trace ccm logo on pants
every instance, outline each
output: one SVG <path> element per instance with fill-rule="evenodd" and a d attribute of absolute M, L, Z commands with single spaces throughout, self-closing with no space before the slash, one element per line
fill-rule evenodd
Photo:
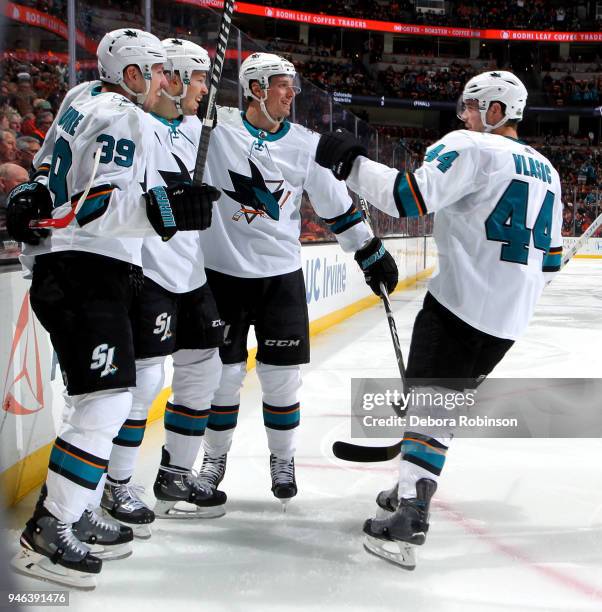
<path fill-rule="evenodd" d="M 277 347 L 291 347 L 300 346 L 301 341 L 300 339 L 294 340 L 276 340 L 268 339 L 264 341 L 264 346 Z"/>

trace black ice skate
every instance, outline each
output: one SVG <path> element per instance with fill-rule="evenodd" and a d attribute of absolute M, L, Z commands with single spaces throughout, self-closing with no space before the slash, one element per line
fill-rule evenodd
<path fill-rule="evenodd" d="M 71 525 L 61 522 L 39 503 L 33 516 L 27 523 L 20 540 L 22 549 L 11 561 L 12 568 L 19 573 L 62 585 L 84 590 L 90 590 L 96 587 L 95 575 L 101 571 L 103 561 L 92 554 L 89 547 L 78 539 L 74 534 Z"/>
<path fill-rule="evenodd" d="M 272 482 L 272 491 L 275 497 L 281 501 L 283 505 L 283 511 L 286 511 L 286 507 L 288 503 L 297 493 L 297 487 L 295 477 L 294 457 L 289 460 L 285 459 L 281 459 L 272 454 L 270 456 L 270 470 Z"/>
<path fill-rule="evenodd" d="M 161 464 L 153 488 L 157 502 L 154 509 L 156 517 L 172 519 L 183 518 L 215 518 L 225 515 L 224 507 L 227 497 L 225 493 L 214 489 L 201 481 L 198 475 L 190 471 L 170 464 L 170 455 L 163 447 Z"/>
<path fill-rule="evenodd" d="M 74 535 L 82 542 L 89 546 L 92 554 L 103 560 L 114 560 L 126 558 L 132 554 L 131 543 L 134 537 L 132 529 L 109 517 L 104 517 L 92 510 L 86 509 L 79 521 L 72 525 Z"/>
<path fill-rule="evenodd" d="M 200 483 L 209 487 L 215 492 L 225 475 L 227 459 L 227 454 L 225 453 L 216 457 L 209 456 L 205 451 L 202 465 L 199 473 L 198 480 Z"/>
<path fill-rule="evenodd" d="M 429 525 L 429 509 L 431 499 L 438 485 L 432 480 L 424 478 L 416 481 L 416 498 L 400 499 L 397 509 L 383 518 L 368 519 L 364 525 L 363 530 L 366 535 L 364 545 L 367 551 L 409 570 L 415 569 L 416 563 L 415 546 L 424 544 Z M 381 494 L 381 501 L 386 503 L 386 496 Z"/>
<path fill-rule="evenodd" d="M 378 508 L 376 514 L 376 518 L 380 519 L 390 516 L 391 513 L 396 511 L 399 504 L 398 493 L 398 482 L 395 486 L 388 490 L 384 490 L 378 493 L 376 500 Z"/>
<path fill-rule="evenodd" d="M 151 538 L 151 530 L 150 525 L 155 519 L 155 514 L 142 500 L 140 496 L 144 491 L 143 487 L 127 482 L 117 482 L 107 479 L 104 488 L 101 504 L 104 513 L 132 528 L 135 538 L 146 539 Z"/>

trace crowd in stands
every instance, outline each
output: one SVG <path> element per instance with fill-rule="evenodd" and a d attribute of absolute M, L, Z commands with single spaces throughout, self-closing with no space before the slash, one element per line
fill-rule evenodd
<path fill-rule="evenodd" d="M 344 63 L 335 63 L 325 60 L 315 60 L 303 62 L 296 62 L 296 68 L 303 77 L 318 87 L 330 92 L 339 91 L 356 94 L 372 96 L 376 93 L 373 81 L 369 76 L 365 67 L 360 61 L 349 60 Z"/>
<path fill-rule="evenodd" d="M 381 0 L 332 0 L 320 3 L 319 7 L 313 2 L 305 2 L 297 0 L 274 0 L 270 6 L 324 14 L 342 15 L 350 17 L 443 26 L 457 26 L 473 28 L 487 28 L 574 31 L 586 30 L 599 32 L 602 28 L 602 20 L 595 21 L 595 14 L 588 13 L 589 6 L 585 2 L 577 3 L 562 1 L 530 0 L 503 0 L 446 2 L 447 11 L 444 13 L 419 11 L 411 0 L 395 0 L 388 2 Z"/>
<path fill-rule="evenodd" d="M 542 87 L 544 94 L 544 103 L 551 106 L 597 106 L 602 104 L 602 76 L 597 76 L 593 78 L 587 78 L 580 79 L 569 72 L 564 76 L 558 79 L 554 79 L 548 72 L 542 77 Z"/>
<path fill-rule="evenodd" d="M 11 258 L 18 252 L 17 245 L 8 239 L 5 233 L 5 201 L 8 194 L 13 187 L 26 180 L 35 154 L 39 149 L 52 122 L 66 89 L 64 67 L 37 62 L 24 63 L 16 59 L 6 58 L 0 64 L 0 258 Z"/>
<path fill-rule="evenodd" d="M 570 139 L 565 135 L 545 138 L 543 145 L 537 147 L 552 163 L 559 171 L 562 181 L 562 188 L 564 205 L 562 234 L 568 236 L 579 235 L 588 228 L 593 221 L 602 211 L 602 154 L 599 147 L 593 147 L 588 138 L 578 139 Z M 596 231 L 596 236 L 602 236 L 602 228 Z M 576 144 L 580 139 L 581 145 Z"/>
<path fill-rule="evenodd" d="M 378 81 L 383 89 L 384 95 L 401 98 L 414 99 L 442 100 L 455 101 L 461 93 L 464 84 L 476 73 L 470 64 L 465 64 L 454 61 L 445 67 L 435 66 L 425 68 L 409 66 L 400 71 L 395 69 L 391 66 L 385 70 L 378 73 Z"/>

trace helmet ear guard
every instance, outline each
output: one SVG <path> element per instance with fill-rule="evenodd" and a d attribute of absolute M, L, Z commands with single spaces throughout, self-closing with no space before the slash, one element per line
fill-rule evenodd
<path fill-rule="evenodd" d="M 152 65 L 166 62 L 166 55 L 158 38 L 152 34 L 133 28 L 123 28 L 106 33 L 97 47 L 98 68 L 101 80 L 121 87 L 134 98 L 138 105 L 144 104 L 148 95 L 152 78 Z M 136 65 L 140 70 L 145 81 L 145 91 L 141 93 L 134 92 L 124 81 L 124 70 L 131 65 Z"/>

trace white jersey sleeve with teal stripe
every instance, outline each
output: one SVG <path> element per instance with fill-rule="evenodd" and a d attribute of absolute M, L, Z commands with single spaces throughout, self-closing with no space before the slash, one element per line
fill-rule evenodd
<path fill-rule="evenodd" d="M 361 248 L 371 237 L 370 232 L 364 221 L 361 213 L 354 204 L 344 183 L 335 179 L 330 170 L 322 167 L 315 162 L 315 147 L 317 147 L 318 137 L 316 133 L 314 138 L 308 138 L 308 149 L 313 153 L 310 157 L 304 188 L 314 209 L 335 235 L 342 249 L 347 252 L 354 252 Z"/>
<path fill-rule="evenodd" d="M 393 216 L 413 217 L 436 211 L 455 203 L 476 188 L 476 182 L 479 154 L 474 142 L 464 131 L 457 131 L 449 134 L 427 149 L 423 165 L 414 172 L 401 172 L 361 157 L 355 163 L 347 182 L 350 189 L 366 199 L 374 206 Z"/>

